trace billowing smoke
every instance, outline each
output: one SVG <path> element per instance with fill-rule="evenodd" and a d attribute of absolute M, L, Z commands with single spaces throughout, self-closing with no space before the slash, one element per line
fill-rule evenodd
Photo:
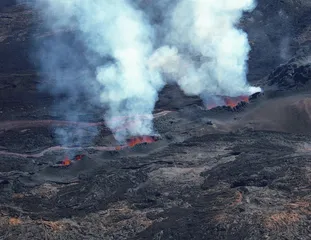
<path fill-rule="evenodd" d="M 61 102 L 62 110 L 68 120 L 79 121 L 82 113 L 95 106 L 102 108 L 103 115 L 107 125 L 113 132 L 117 140 L 122 141 L 128 136 L 149 135 L 154 133 L 151 115 L 157 100 L 158 93 L 169 79 L 175 80 L 187 95 L 200 95 L 205 102 L 212 98 L 215 103 L 218 95 L 227 96 L 249 95 L 260 90 L 247 84 L 246 76 L 249 47 L 246 33 L 236 27 L 243 12 L 252 10 L 254 6 L 253 0 L 184 0 L 176 1 L 160 0 L 153 4 L 161 13 L 162 20 L 155 25 L 152 24 L 147 12 L 138 7 L 145 1 L 123 0 L 33 0 L 31 5 L 37 8 L 44 20 L 44 26 L 50 31 L 58 33 L 52 40 L 39 42 L 40 48 L 40 65 L 48 80 L 44 87 L 57 96 L 66 95 L 66 101 Z M 62 135 L 69 135 L 63 131 L 57 131 Z M 83 97 L 88 100 L 80 105 Z M 151 0 L 146 3 L 152 5 Z"/>
<path fill-rule="evenodd" d="M 153 50 L 153 32 L 151 27 L 144 18 L 143 13 L 129 4 L 127 0 L 109 1 L 105 1 L 99 0 L 85 1 L 81 0 L 74 3 L 81 2 L 75 6 L 79 12 L 78 16 L 80 29 L 92 49 L 103 56 L 108 55 L 114 58 L 115 61 L 109 64 L 98 66 L 96 70 L 96 80 L 103 86 L 100 96 L 100 101 L 109 107 L 105 115 L 107 125 L 115 132 L 115 135 L 119 141 L 128 135 L 145 135 L 153 133 L 152 118 L 142 116 L 152 113 L 157 98 L 157 94 L 164 84 L 159 73 L 147 67 L 146 63 Z M 129 121 L 132 122 L 132 127 L 128 127 L 126 131 L 116 131 L 120 126 L 127 125 Z"/>
<path fill-rule="evenodd" d="M 250 11 L 255 7 L 254 0 L 195 0 L 191 1 L 187 0 L 182 0 L 177 3 L 175 8 L 170 15 L 169 20 L 170 31 L 168 32 L 165 40 L 167 44 L 155 51 L 149 61 L 150 68 L 158 69 L 175 80 L 185 93 L 189 95 L 200 95 L 205 102 L 217 95 L 228 96 L 250 95 L 261 90 L 259 88 L 249 86 L 246 79 L 248 54 L 250 49 L 246 33 L 236 27 L 242 15 L 243 11 Z"/>
<path fill-rule="evenodd" d="M 76 33 L 74 39 L 69 41 L 62 35 L 46 45 L 41 44 L 40 60 L 42 69 L 46 73 L 48 78 L 53 79 L 52 84 L 46 85 L 55 94 L 64 93 L 68 95 L 70 100 L 62 103 L 63 107 L 63 112 L 67 112 L 67 118 L 73 121 L 73 116 L 77 116 L 84 109 L 78 108 L 81 93 L 89 92 L 103 108 L 103 114 L 107 125 L 114 133 L 117 140 L 122 141 L 126 136 L 145 135 L 153 133 L 152 117 L 150 117 L 154 108 L 158 91 L 163 87 L 164 83 L 159 72 L 148 68 L 146 63 L 153 50 L 153 29 L 148 23 L 142 11 L 126 0 L 119 0 L 115 1 L 105 0 L 36 0 L 33 5 L 42 13 L 47 28 L 55 32 L 61 29 L 70 29 Z M 74 46 L 76 41 L 80 42 L 81 48 Z M 63 135 L 69 134 L 62 131 L 57 131 Z M 84 51 L 82 55 L 78 52 Z M 69 106 L 68 102 L 73 103 Z M 87 108 L 87 105 L 82 107 Z"/>

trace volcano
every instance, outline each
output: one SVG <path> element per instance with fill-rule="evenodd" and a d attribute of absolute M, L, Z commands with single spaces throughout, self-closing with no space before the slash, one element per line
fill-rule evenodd
<path fill-rule="evenodd" d="M 68 105 L 70 119 L 63 117 L 64 109 L 55 109 L 55 102 L 60 101 L 59 107 L 65 106 L 63 95 L 55 97 L 39 89 L 40 82 L 48 80 L 43 72 L 38 72 L 30 56 L 34 41 L 51 41 L 62 37 L 80 50 L 70 60 L 86 57 L 90 49 L 86 50 L 73 30 L 56 29 L 48 32 L 42 25 L 42 20 L 34 10 L 10 0 L 0 1 L 0 194 L 0 239 L 16 240 L 52 239 L 179 239 L 183 240 L 218 239 L 246 240 L 253 239 L 311 239 L 311 157 L 311 108 L 310 79 L 311 74 L 310 20 L 311 6 L 308 1 L 277 1 L 259 0 L 253 12 L 244 13 L 238 27 L 246 31 L 252 48 L 249 54 L 247 78 L 250 84 L 262 87 L 263 93 L 250 96 L 217 96 L 217 101 L 206 105 L 198 96 L 187 96 L 177 85 L 169 84 L 162 89 L 153 114 L 136 116 L 136 120 L 152 119 L 152 130 L 143 134 L 130 134 L 119 143 L 114 135 L 117 131 L 126 132 L 133 122 L 121 116 L 113 120 L 124 124 L 113 133 L 103 119 L 103 109 L 97 106 L 91 109 L 95 96 L 81 96 L 79 83 L 80 79 L 76 79 L 75 92 L 82 114 L 76 115 L 74 106 Z M 168 17 L 157 8 L 161 1 L 137 1 L 137 7 L 147 14 L 145 19 L 157 26 Z M 94 54 L 90 61 L 81 62 L 81 66 L 88 62 L 90 71 L 78 76 L 89 84 L 95 70 L 92 61 L 114 64 L 113 60 Z M 70 57 L 67 52 L 63 52 L 62 58 Z M 193 56 L 195 64 L 201 60 Z M 171 3 L 166 5 L 167 10 L 172 7 Z"/>

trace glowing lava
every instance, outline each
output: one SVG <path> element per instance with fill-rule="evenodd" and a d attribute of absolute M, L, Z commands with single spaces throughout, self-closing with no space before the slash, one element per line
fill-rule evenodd
<path fill-rule="evenodd" d="M 76 155 L 74 159 L 77 161 L 79 161 L 85 156 L 83 155 Z"/>
<path fill-rule="evenodd" d="M 71 160 L 72 159 L 68 159 L 70 158 L 66 156 L 64 160 L 63 160 L 58 163 L 59 165 L 57 166 L 68 166 L 74 163 L 74 161 L 79 161 L 85 156 L 83 155 L 77 155 Z"/>
<path fill-rule="evenodd" d="M 208 110 L 215 108 L 219 106 L 226 106 L 231 108 L 235 108 L 236 107 L 242 102 L 249 103 L 249 97 L 247 96 L 229 97 L 227 96 L 222 96 L 220 101 L 217 102 L 219 103 L 212 102 L 207 105 L 209 106 L 206 106 Z"/>
<path fill-rule="evenodd" d="M 71 165 L 72 162 L 71 161 L 68 157 L 65 157 L 65 158 L 61 163 L 62 166 L 67 166 Z"/>
<path fill-rule="evenodd" d="M 226 105 L 227 106 L 233 108 L 235 108 L 239 103 L 244 102 L 248 103 L 249 101 L 249 97 L 247 96 L 239 96 L 237 97 L 224 97 L 224 101 Z"/>
<path fill-rule="evenodd" d="M 147 143 L 151 143 L 155 142 L 159 140 L 159 137 L 155 136 L 139 136 L 135 137 L 132 138 L 128 139 L 125 145 L 120 145 L 115 147 L 115 151 L 116 150 L 118 151 L 128 147 L 133 147 L 137 145 Z"/>
<path fill-rule="evenodd" d="M 158 140 L 157 137 L 153 136 L 137 136 L 139 137 L 134 137 L 130 139 L 127 140 L 127 146 L 132 147 L 133 147 L 140 144 L 147 143 L 152 143 Z"/>

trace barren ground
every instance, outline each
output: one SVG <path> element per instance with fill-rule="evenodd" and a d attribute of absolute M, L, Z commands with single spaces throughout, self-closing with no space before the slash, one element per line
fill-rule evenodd
<path fill-rule="evenodd" d="M 309 48 L 311 37 L 311 5 L 306 1 L 275 1 L 259 0 L 258 6 L 254 12 L 245 16 L 240 25 L 248 32 L 252 48 L 249 63 L 249 80 L 265 89 L 264 94 L 252 97 L 250 103 L 238 106 L 236 110 L 224 107 L 208 111 L 204 110 L 200 99 L 187 97 L 174 86 L 167 86 L 161 93 L 156 108 L 154 121 L 161 138 L 158 142 L 117 150 L 114 140 L 102 121 L 100 112 L 92 112 L 92 124 L 86 115 L 83 123 L 66 122 L 57 115 L 52 115 L 50 110 L 55 101 L 53 97 L 37 90 L 38 83 L 43 80 L 32 64 L 30 55 L 31 37 L 46 38 L 55 33 L 43 32 L 39 36 L 33 21 L 39 21 L 32 10 L 8 0 L 0 2 L 0 239 L 156 239 L 248 239 L 311 239 L 311 98 L 309 82 L 311 75 Z M 80 129 L 86 136 L 82 146 L 59 147 L 59 140 L 55 134 L 55 128 Z M 65 168 L 57 165 L 66 156 L 83 155 L 82 159 Z M 96 128 L 100 132 L 92 139 Z"/>

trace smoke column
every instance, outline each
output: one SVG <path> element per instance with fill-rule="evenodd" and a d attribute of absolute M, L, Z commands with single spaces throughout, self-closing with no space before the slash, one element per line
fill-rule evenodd
<path fill-rule="evenodd" d="M 108 66 L 102 66 L 97 68 L 97 79 L 104 87 L 101 93 L 101 102 L 109 106 L 109 109 L 106 115 L 106 120 L 109 127 L 113 130 L 126 123 L 127 120 L 119 121 L 113 120 L 117 116 L 124 116 L 131 121 L 134 121 L 135 127 L 128 128 L 128 132 L 122 134 L 131 135 L 147 135 L 153 133 L 152 118 L 142 118 L 141 115 L 152 113 L 157 96 L 158 91 L 164 84 L 160 75 L 157 71 L 151 70 L 146 65 L 148 59 L 153 50 L 152 45 L 152 30 L 143 18 L 142 13 L 130 6 L 127 1 L 120 0 L 116 1 L 100 1 L 101 8 L 95 12 L 98 23 L 105 25 L 101 39 L 110 46 L 108 53 L 118 61 Z M 85 32 L 95 34 L 89 38 L 94 40 L 99 33 L 92 31 L 96 27 L 93 21 L 82 30 Z M 95 41 L 93 46 L 97 47 L 96 51 L 102 52 L 102 46 L 97 46 Z M 121 140 L 124 136 L 118 136 L 119 132 L 116 137 Z M 105 16 L 104 12 L 112 14 Z"/>
<path fill-rule="evenodd" d="M 246 33 L 236 27 L 244 11 L 251 11 L 255 5 L 253 0 L 197 0 L 163 1 L 97 0 L 32 0 L 30 4 L 40 12 L 45 26 L 49 31 L 59 33 L 50 41 L 39 42 L 40 48 L 39 56 L 41 69 L 50 80 L 43 86 L 56 96 L 65 94 L 68 98 L 55 108 L 63 112 L 68 120 L 79 121 L 82 114 L 95 105 L 102 109 L 107 126 L 112 130 L 116 139 L 121 142 L 128 136 L 139 135 L 149 135 L 154 133 L 151 115 L 159 92 L 166 83 L 163 79 L 174 79 L 186 94 L 199 96 L 206 102 L 211 101 L 216 102 L 222 99 L 217 96 L 230 96 L 249 95 L 261 90 L 251 86 L 246 81 L 248 53 L 250 49 Z M 154 9 L 160 10 L 161 21 L 154 25 L 150 24 Z M 59 129 L 57 133 L 62 136 L 65 142 L 70 142 L 69 133 Z M 137 6 L 150 5 L 144 9 L 149 13 L 149 17 Z M 81 105 L 81 96 L 85 96 L 88 101 Z M 83 137 L 83 133 L 75 132 L 70 134 Z M 118 131 L 126 126 L 126 130 Z"/>
<path fill-rule="evenodd" d="M 249 95 L 261 91 L 260 88 L 249 86 L 246 78 L 248 53 L 250 49 L 246 33 L 236 27 L 242 15 L 243 11 L 252 11 L 255 5 L 253 0 L 185 0 L 180 0 L 170 14 L 168 20 L 169 29 L 165 40 L 167 44 L 156 50 L 149 60 L 150 67 L 161 71 L 169 77 L 174 79 L 185 93 L 189 95 L 198 95 L 207 102 L 212 98 L 214 102 L 217 96 L 230 96 Z"/>
<path fill-rule="evenodd" d="M 56 94 L 65 93 L 70 99 L 61 103 L 64 112 L 68 112 L 67 119 L 78 121 L 77 116 L 90 106 L 86 105 L 79 107 L 79 96 L 81 92 L 94 98 L 93 103 L 101 106 L 107 126 L 112 130 L 117 140 L 122 141 L 128 136 L 139 135 L 146 135 L 154 133 L 151 114 L 152 114 L 159 90 L 163 87 L 164 83 L 159 72 L 149 69 L 146 63 L 153 50 L 153 30 L 145 18 L 144 14 L 127 0 L 36 0 L 31 4 L 40 12 L 47 29 L 56 32 L 62 29 L 69 29 L 75 33 L 75 40 L 68 40 L 61 33 L 59 38 L 54 38 L 52 42 L 39 43 L 40 47 L 40 66 L 42 70 L 46 74 L 48 79 L 54 79 L 43 87 Z M 76 41 L 80 42 L 81 48 L 73 46 Z M 70 133 L 58 130 L 64 137 Z M 133 123 L 125 130 L 121 131 L 129 122 Z M 102 59 L 111 59 L 106 61 Z"/>

